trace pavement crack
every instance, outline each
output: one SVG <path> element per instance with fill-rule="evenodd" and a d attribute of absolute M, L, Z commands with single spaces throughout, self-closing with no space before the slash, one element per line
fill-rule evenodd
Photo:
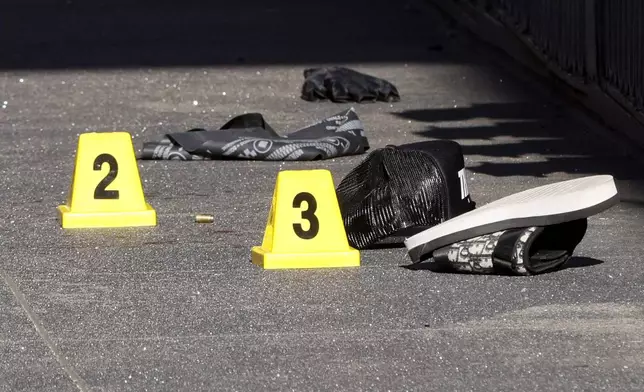
<path fill-rule="evenodd" d="M 38 316 L 33 310 L 26 299 L 24 295 L 20 290 L 17 284 L 9 275 L 2 271 L 0 271 L 0 275 L 12 292 L 17 301 L 23 309 L 39 335 L 45 343 L 63 369 L 80 391 L 89 391 L 90 389 L 86 382 L 76 371 L 71 364 L 61 352 L 60 352 L 44 327 L 42 322 Z"/>

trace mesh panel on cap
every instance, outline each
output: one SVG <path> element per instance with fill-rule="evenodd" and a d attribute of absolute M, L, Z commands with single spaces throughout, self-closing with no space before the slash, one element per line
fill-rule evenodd
<path fill-rule="evenodd" d="M 409 150 L 404 151 L 391 146 L 373 152 L 341 181 L 336 191 L 350 245 L 358 249 L 362 249 L 380 241 L 402 229 L 417 226 L 432 226 L 442 222 L 446 217 L 446 186 L 442 174 L 431 156 L 420 151 Z"/>

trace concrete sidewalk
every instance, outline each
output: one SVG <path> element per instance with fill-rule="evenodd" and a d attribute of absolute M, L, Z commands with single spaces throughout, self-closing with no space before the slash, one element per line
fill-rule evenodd
<path fill-rule="evenodd" d="M 365 28 L 386 9 L 397 39 L 382 34 L 363 45 L 408 55 L 416 61 L 385 60 L 343 64 L 394 82 L 404 98 L 400 103 L 354 105 L 365 126 L 372 148 L 430 139 L 453 139 L 464 146 L 470 194 L 479 206 L 522 189 L 591 174 L 613 174 L 624 202 L 590 219 L 588 232 L 566 270 L 535 277 L 480 276 L 408 270 L 404 249 L 362 251 L 363 266 L 357 269 L 264 271 L 249 262 L 250 248 L 261 242 L 276 175 L 283 169 L 328 168 L 337 182 L 365 156 L 306 163 L 252 162 L 139 162 L 147 199 L 159 213 L 159 226 L 145 229 L 63 231 L 54 210 L 65 199 L 71 178 L 78 134 L 90 131 L 129 130 L 137 147 L 166 133 L 198 127 L 218 127 L 234 115 L 257 110 L 280 132 L 292 130 L 351 106 L 299 100 L 303 68 L 314 63 L 142 68 L 53 71 L 16 69 L 0 72 L 0 124 L 0 192 L 3 202 L 0 206 L 0 391 L 101 390 L 105 391 L 322 390 L 524 391 L 599 390 L 639 391 L 644 389 L 644 272 L 640 267 L 644 195 L 643 166 L 629 147 L 579 113 L 502 56 L 444 21 L 436 10 L 382 0 L 358 17 Z M 214 213 L 214 225 L 196 225 L 191 220 L 195 213 Z M 305 5 L 281 3 L 272 12 L 305 13 Z M 344 30 L 328 38 L 337 43 L 350 30 Z M 244 18 L 242 14 L 228 13 L 217 18 Z"/>

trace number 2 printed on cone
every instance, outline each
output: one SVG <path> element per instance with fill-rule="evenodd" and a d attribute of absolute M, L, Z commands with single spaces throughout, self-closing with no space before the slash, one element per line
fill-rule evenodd
<path fill-rule="evenodd" d="M 62 228 L 88 228 L 111 227 L 156 226 L 156 212 L 145 200 L 131 137 L 128 132 L 112 132 L 108 133 L 82 133 L 79 138 L 72 183 L 66 204 L 58 207 Z"/>

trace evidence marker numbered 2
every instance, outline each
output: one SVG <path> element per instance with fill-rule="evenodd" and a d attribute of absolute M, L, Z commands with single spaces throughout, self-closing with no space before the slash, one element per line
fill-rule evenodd
<path fill-rule="evenodd" d="M 146 202 L 130 133 L 125 132 L 111 132 L 107 133 L 84 133 L 79 136 L 74 171 L 71 185 L 66 204 L 57 206 L 62 228 L 89 228 L 112 227 L 157 226 L 157 212 Z"/>

